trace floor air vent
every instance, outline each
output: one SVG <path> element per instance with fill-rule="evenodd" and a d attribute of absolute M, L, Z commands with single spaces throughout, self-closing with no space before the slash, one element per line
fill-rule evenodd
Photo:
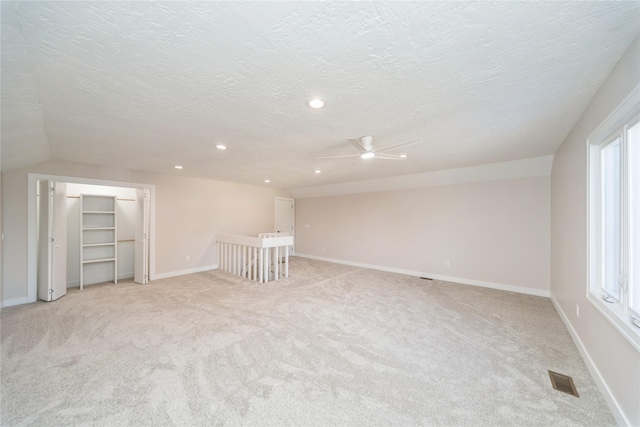
<path fill-rule="evenodd" d="M 579 397 L 578 393 L 571 377 L 551 371 L 548 371 L 552 385 L 554 389 L 574 396 Z"/>

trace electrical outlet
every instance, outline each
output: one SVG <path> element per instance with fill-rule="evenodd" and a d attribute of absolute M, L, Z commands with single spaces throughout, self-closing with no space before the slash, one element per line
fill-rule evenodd
<path fill-rule="evenodd" d="M 576 317 L 579 317 L 580 316 L 579 305 L 580 304 L 576 304 Z"/>
<path fill-rule="evenodd" d="M 324 253 L 325 250 L 325 248 L 323 245 L 321 249 Z"/>
<path fill-rule="evenodd" d="M 190 261 L 190 257 L 188 254 L 186 257 L 186 261 Z"/>
<path fill-rule="evenodd" d="M 445 267 L 448 267 L 446 268 L 450 267 L 450 261 L 445 261 Z"/>
<path fill-rule="evenodd" d="M 305 224 L 304 227 L 306 228 L 310 228 L 310 224 Z"/>

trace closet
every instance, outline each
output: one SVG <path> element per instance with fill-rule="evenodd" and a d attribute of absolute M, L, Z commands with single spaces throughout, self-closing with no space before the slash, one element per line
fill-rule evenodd
<path fill-rule="evenodd" d="M 27 231 L 28 274 L 27 279 L 28 294 L 26 300 L 32 302 L 38 300 L 53 301 L 66 294 L 68 288 L 85 288 L 89 285 L 106 282 L 117 283 L 124 279 L 143 284 L 149 283 L 153 260 L 153 207 L 152 197 L 156 187 L 151 185 L 37 174 L 28 174 Z M 127 187 L 118 184 L 131 185 Z"/>

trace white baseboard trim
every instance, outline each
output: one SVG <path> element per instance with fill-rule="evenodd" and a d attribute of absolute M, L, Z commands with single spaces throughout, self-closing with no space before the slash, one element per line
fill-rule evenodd
<path fill-rule="evenodd" d="M 130 272 L 126 273 L 122 273 L 118 274 L 118 280 L 125 279 L 133 278 L 134 276 L 134 272 Z M 79 278 L 78 280 L 74 280 L 67 282 L 67 288 L 72 288 L 79 287 L 80 283 Z M 106 282 L 112 281 L 112 278 L 105 278 L 105 279 L 98 282 L 90 283 L 84 285 L 89 285 Z"/>
<path fill-rule="evenodd" d="M 429 273 L 383 266 L 355 262 L 298 253 L 296 255 L 300 257 L 358 267 L 388 272 L 403 274 L 418 277 L 427 277 L 432 279 L 468 285 L 488 288 L 529 295 L 545 297 L 550 297 L 550 291 L 515 286 L 463 278 L 433 274 Z"/>
<path fill-rule="evenodd" d="M 168 278 L 201 272 L 206 271 L 218 269 L 218 264 L 211 265 L 202 267 L 197 267 L 195 268 L 182 270 L 156 274 L 150 278 L 151 281 L 155 280 Z"/>
<path fill-rule="evenodd" d="M 569 332 L 571 337 L 597 386 L 607 403 L 619 426 L 631 426 L 631 423 L 625 415 L 617 400 L 616 400 L 590 356 L 568 318 L 555 297 L 551 293 L 550 298 L 556 310 Z"/>
<path fill-rule="evenodd" d="M 162 279 L 205 271 L 218 269 L 218 264 L 213 265 L 165 273 L 157 274 L 150 280 Z M 22 298 L 17 298 L 3 301 L 1 306 L 2 308 L 35 302 L 38 299 L 31 301 L 27 296 Z M 134 273 L 122 273 L 118 275 L 118 280 L 134 277 Z M 75 280 L 67 283 L 67 288 L 79 287 L 79 280 Z"/>
<path fill-rule="evenodd" d="M 8 307 L 12 306 L 25 304 L 33 302 L 36 302 L 31 300 L 27 297 L 23 297 L 21 298 L 17 298 L 3 301 L 2 306 L 3 307 Z"/>

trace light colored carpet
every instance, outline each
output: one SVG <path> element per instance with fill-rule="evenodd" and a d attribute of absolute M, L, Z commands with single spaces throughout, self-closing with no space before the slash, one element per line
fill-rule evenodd
<path fill-rule="evenodd" d="M 182 425 L 409 425 L 526 426 L 615 425 L 613 418 L 549 299 L 294 258 L 289 279 L 262 285 L 217 271 L 155 281 L 146 286 L 129 283 L 94 285 L 82 291 L 73 290 L 57 302 L 32 304 L 2 309 L 1 393 L 2 425 Z M 547 369 L 573 376 L 581 398 L 566 395 L 551 388 Z"/>

